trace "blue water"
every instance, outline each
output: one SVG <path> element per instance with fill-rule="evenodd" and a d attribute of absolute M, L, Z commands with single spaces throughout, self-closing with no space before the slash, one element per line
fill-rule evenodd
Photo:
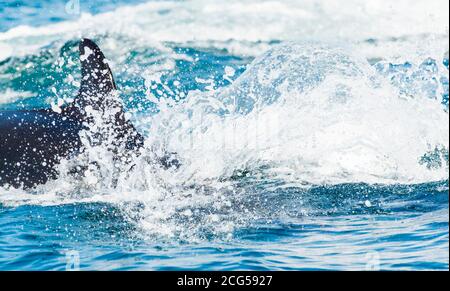
<path fill-rule="evenodd" d="M 306 193 L 292 189 L 283 193 L 258 193 L 259 199 L 248 198 L 252 204 L 266 197 L 272 200 L 263 202 L 286 213 L 273 213 L 238 230 L 230 242 L 221 238 L 207 238 L 202 242 L 192 243 L 181 241 L 159 241 L 155 239 L 142 239 L 132 223 L 127 222 L 118 209 L 111 205 L 98 203 L 42 207 L 28 206 L 1 209 L 1 269 L 65 270 L 66 266 L 66 253 L 70 250 L 80 251 L 81 269 L 119 270 L 147 269 L 158 270 L 194 269 L 199 270 L 232 270 L 241 269 L 250 270 L 365 269 L 368 262 L 366 254 L 378 253 L 382 269 L 448 269 L 448 190 L 444 190 L 446 183 L 439 183 L 410 187 L 369 187 L 365 185 L 345 185 L 334 187 L 318 187 Z M 306 203 L 315 209 L 316 214 L 306 217 L 299 213 L 301 203 Z M 366 207 L 361 197 L 369 197 L 373 207 Z M 252 205 L 266 209 L 267 205 Z"/>
<path fill-rule="evenodd" d="M 87 0 L 79 0 L 79 10 L 71 10 L 66 8 L 68 1 L 43 0 L 39 1 L 23 0 L 3 0 L 0 6 L 0 32 L 13 28 L 20 25 L 32 25 L 32 26 L 49 24 L 66 20 L 73 20 L 78 18 L 81 13 L 89 12 L 90 13 L 98 13 L 112 10 L 120 5 L 146 2 L 143 0 L 97 0 L 93 1 Z"/>
<path fill-rule="evenodd" d="M 130 199 L 118 200 L 110 188 L 85 188 L 66 190 L 71 181 L 61 180 L 53 187 L 27 191 L 0 188 L 0 270 L 64 270 L 79 260 L 81 270 L 378 270 L 449 270 L 449 199 L 448 180 L 437 174 L 427 181 L 411 178 L 410 184 L 401 179 L 396 183 L 376 172 L 380 181 L 358 181 L 356 173 L 344 172 L 341 177 L 349 177 L 347 182 L 333 182 L 334 175 L 320 172 L 324 182 L 293 181 L 284 176 L 265 172 L 267 168 L 281 170 L 290 166 L 279 160 L 277 166 L 253 163 L 244 150 L 237 158 L 248 161 L 247 167 L 229 177 L 220 176 L 216 182 L 226 187 L 215 188 L 207 178 L 201 183 L 194 179 L 165 194 L 165 199 L 153 199 L 154 190 L 145 189 L 144 196 L 133 196 L 134 192 L 141 193 L 141 188 L 123 190 L 119 197 L 130 195 Z M 90 34 L 113 60 L 113 69 L 126 108 L 135 120 L 164 113 L 150 96 L 185 101 L 237 83 L 239 94 L 254 93 L 275 98 L 270 88 L 252 86 L 252 63 L 264 50 L 255 53 L 240 53 L 229 49 L 228 42 L 204 44 L 200 41 L 168 41 L 164 43 L 170 53 L 149 42 L 139 43 L 126 33 L 111 32 Z M 19 92 L 19 96 L 0 103 L 0 110 L 47 107 L 57 99 L 75 96 L 78 85 L 67 81 L 69 77 L 79 78 L 77 37 L 63 32 L 61 37 L 51 38 L 38 48 L 0 60 L 0 92 Z M 433 109 L 448 116 L 448 50 L 446 54 L 415 57 L 405 61 L 382 60 L 381 56 L 368 58 L 371 69 L 395 88 L 402 98 L 419 95 L 439 104 Z M 7 1 L 0 2 L 0 49 L 3 32 L 22 25 L 37 27 L 77 20 L 81 15 L 67 14 L 64 1 Z M 429 171 L 448 170 L 448 140 L 446 144 L 434 144 L 414 160 Z M 147 1 L 94 1 L 81 1 L 81 12 L 96 14 Z M 148 78 L 148 71 L 168 60 L 173 62 L 157 81 Z M 272 47 L 284 42 L 274 38 L 269 41 L 242 40 L 240 45 Z M 17 43 L 25 47 L 40 37 L 33 35 Z M 302 89 L 322 80 L 319 74 L 312 76 Z M 160 8 L 157 15 L 176 13 L 168 8 Z M 274 58 L 288 62 L 289 56 L 280 54 Z M 291 79 L 277 79 L 270 87 Z M 151 131 L 141 123 L 137 122 L 141 131 Z M 221 108 L 219 116 L 227 115 L 227 108 Z M 227 200 L 218 207 L 214 202 Z M 246 103 L 250 111 L 257 107 Z M 233 74 L 223 74 L 232 67 Z M 124 45 L 116 53 L 117 44 Z M 408 173 L 409 177 L 417 177 L 416 173 Z M 405 122 L 399 113 L 398 122 Z M 392 176 L 403 176 L 400 171 Z M 107 43 L 112 39 L 115 45 Z"/>

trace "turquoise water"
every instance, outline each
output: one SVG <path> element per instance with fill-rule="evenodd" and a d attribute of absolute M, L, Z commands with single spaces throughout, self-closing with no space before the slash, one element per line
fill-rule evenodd
<path fill-rule="evenodd" d="M 78 264 L 82 270 L 374 270 L 447 270 L 449 261 L 448 122 L 448 11 L 446 1 L 406 3 L 379 7 L 372 1 L 348 2 L 340 9 L 324 1 L 232 1 L 225 7 L 211 1 L 82 1 L 78 13 L 67 12 L 65 1 L 4 1 L 0 3 L 0 110 L 43 108 L 62 101 L 66 102 L 77 93 L 79 79 L 78 38 L 87 36 L 98 42 L 110 62 L 126 109 L 136 126 L 146 137 L 146 154 L 136 161 L 136 170 L 122 170 L 118 187 L 111 187 L 111 164 L 107 152 L 89 148 L 90 158 L 99 165 L 80 182 L 64 175 L 64 164 L 57 180 L 32 190 L 0 188 L 0 270 L 64 270 Z M 150 162 L 159 151 L 176 152 L 182 164 L 179 169 L 165 170 Z M 364 17 L 347 14 L 349 6 Z"/>
<path fill-rule="evenodd" d="M 66 7 L 69 1 L 64 1 L 44 0 L 40 1 L 14 0 L 2 1 L 0 8 L 0 31 L 6 31 L 20 25 L 41 25 L 68 20 L 72 20 L 78 18 L 80 13 L 88 12 L 91 13 L 98 13 L 111 10 L 121 5 L 128 4 L 141 3 L 146 1 L 140 0 L 130 0 L 126 1 L 122 0 L 107 0 L 85 1 L 79 1 L 79 10 L 70 10 L 70 8 L 66 9 Z M 77 7 L 72 5 L 71 7 Z"/>

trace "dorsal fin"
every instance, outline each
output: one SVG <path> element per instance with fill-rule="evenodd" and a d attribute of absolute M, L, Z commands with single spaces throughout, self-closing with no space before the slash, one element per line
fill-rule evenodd
<path fill-rule="evenodd" d="M 97 111 L 103 113 L 103 118 L 109 119 L 114 130 L 116 145 L 125 144 L 126 149 L 139 149 L 143 144 L 143 138 L 135 129 L 131 122 L 125 118 L 125 113 L 121 102 L 118 96 L 114 91 L 117 90 L 113 75 L 104 55 L 98 46 L 91 40 L 84 38 L 79 42 L 79 47 L 82 77 L 79 92 L 74 101 L 62 111 L 72 118 L 82 122 L 86 121 L 90 122 L 94 122 L 86 111 L 88 106 Z M 104 115 L 107 111 L 113 115 L 108 117 Z M 114 108 L 116 110 L 108 110 Z"/>
<path fill-rule="evenodd" d="M 90 105 L 97 109 L 100 109 L 104 103 L 104 97 L 112 92 L 116 90 L 116 86 L 113 75 L 104 55 L 98 46 L 92 41 L 88 39 L 82 39 L 79 44 L 79 48 L 81 65 L 81 72 L 82 76 L 80 89 L 77 98 L 76 103 L 83 108 L 88 105 Z"/>
<path fill-rule="evenodd" d="M 113 75 L 104 55 L 98 46 L 90 39 L 84 38 L 79 43 L 79 51 L 81 67 L 81 79 L 79 91 L 73 102 L 63 109 L 63 114 L 70 116 L 75 119 L 82 121 L 86 118 L 85 108 L 90 105 L 93 109 L 98 110 L 104 109 L 105 103 L 105 98 L 116 90 L 117 90 Z"/>

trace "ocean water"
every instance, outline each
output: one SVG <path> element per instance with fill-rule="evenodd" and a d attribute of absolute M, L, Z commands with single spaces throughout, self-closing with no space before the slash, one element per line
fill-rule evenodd
<path fill-rule="evenodd" d="M 448 114 L 449 78 L 449 3 L 445 0 L 424 1 L 354 0 L 337 1 L 317 0 L 289 1 L 231 0 L 226 2 L 201 0 L 181 1 L 59 1 L 1 0 L 0 5 L 0 110 L 35 109 L 69 102 L 79 89 L 80 73 L 77 46 L 79 38 L 88 37 L 99 43 L 112 67 L 127 113 L 146 140 L 143 154 L 133 162 L 134 168 L 114 170 L 111 154 L 102 148 L 87 148 L 89 160 L 98 166 L 86 170 L 85 177 L 77 180 L 66 173 L 69 166 L 84 160 L 65 161 L 59 166 L 60 178 L 30 190 L 0 187 L 0 270 L 149 270 L 449 270 L 449 201 L 448 178 L 449 118 Z M 153 161 L 163 152 L 174 152 L 181 164 L 180 168 L 164 169 Z"/>

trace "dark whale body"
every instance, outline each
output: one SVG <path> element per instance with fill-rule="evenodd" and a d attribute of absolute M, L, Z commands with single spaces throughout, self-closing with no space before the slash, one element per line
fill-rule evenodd
<path fill-rule="evenodd" d="M 22 187 L 28 188 L 38 184 L 44 184 L 50 179 L 56 178 L 57 174 L 53 167 L 63 158 L 77 154 L 82 144 L 80 140 L 79 133 L 82 127 L 78 121 L 70 119 L 59 114 L 47 111 L 10 111 L 8 112 L 0 112 L 0 185 L 7 184 L 17 188 Z"/>
<path fill-rule="evenodd" d="M 107 133 L 113 135 L 112 144 L 105 145 L 121 159 L 131 152 L 136 154 L 143 145 L 143 138 L 126 118 L 122 106 L 117 96 L 113 94 L 116 88 L 112 74 L 103 54 L 96 44 L 90 40 L 84 38 L 79 44 L 82 76 L 80 90 L 74 101 L 57 113 L 51 110 L 38 110 L 0 111 L 0 186 L 11 186 L 15 188 L 31 188 L 40 184 L 44 184 L 50 180 L 57 178 L 58 174 L 55 168 L 61 160 L 75 156 L 83 151 L 84 146 L 80 138 L 80 131 L 89 129 L 96 121 L 88 114 L 92 111 L 96 111 L 106 118 L 107 126 L 111 130 Z M 99 137 L 97 143 L 102 141 L 101 133 L 92 133 L 93 137 Z M 109 116 L 107 115 L 111 108 L 117 108 Z"/>

